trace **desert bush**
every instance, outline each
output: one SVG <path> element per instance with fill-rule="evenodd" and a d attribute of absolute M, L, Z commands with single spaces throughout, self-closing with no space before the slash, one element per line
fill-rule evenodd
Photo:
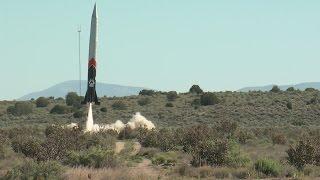
<path fill-rule="evenodd" d="M 291 122 L 292 125 L 297 126 L 302 126 L 307 125 L 305 124 L 307 123 L 302 120 L 295 120 Z"/>
<path fill-rule="evenodd" d="M 144 89 L 140 91 L 139 94 L 140 95 L 148 96 L 152 96 L 156 93 L 155 92 L 154 90 L 150 90 Z"/>
<path fill-rule="evenodd" d="M 66 114 L 71 112 L 71 108 L 68 107 L 63 105 L 56 105 L 51 109 L 50 113 L 53 114 Z"/>
<path fill-rule="evenodd" d="M 277 144 L 283 145 L 286 144 L 287 140 L 286 136 L 285 135 L 280 133 L 275 133 L 277 134 L 273 134 L 271 138 L 274 145 Z"/>
<path fill-rule="evenodd" d="M 206 106 L 210 105 L 214 105 L 219 103 L 222 101 L 213 93 L 207 92 L 209 93 L 205 93 L 201 95 L 200 100 L 201 105 Z"/>
<path fill-rule="evenodd" d="M 313 105 L 311 104 L 315 105 L 319 103 L 319 99 L 318 96 L 316 96 L 312 97 L 309 101 L 308 100 L 306 104 L 309 105 Z"/>
<path fill-rule="evenodd" d="M 221 168 L 217 169 L 214 173 L 214 177 L 218 179 L 224 179 L 229 178 L 230 174 L 230 170 L 226 168 Z"/>
<path fill-rule="evenodd" d="M 169 102 L 167 103 L 166 103 L 165 107 L 174 107 L 173 103 Z"/>
<path fill-rule="evenodd" d="M 282 170 L 282 166 L 276 161 L 271 159 L 269 159 L 263 158 L 265 159 L 261 159 L 257 160 L 255 164 L 254 165 L 256 171 L 259 172 L 260 172 L 268 176 L 278 177 L 280 174 Z"/>
<path fill-rule="evenodd" d="M 156 154 L 160 152 L 161 151 L 157 148 L 150 148 L 142 147 L 139 152 L 138 155 L 143 156 L 149 159 L 153 158 L 155 155 Z"/>
<path fill-rule="evenodd" d="M 102 112 L 107 112 L 107 108 L 105 107 L 103 107 L 99 110 Z"/>
<path fill-rule="evenodd" d="M 167 97 L 168 101 L 173 101 L 178 98 L 178 95 L 176 91 L 171 91 L 167 93 Z"/>
<path fill-rule="evenodd" d="M 216 127 L 217 132 L 223 136 L 223 137 L 230 138 L 234 136 L 238 127 L 238 126 L 237 122 L 232 121 L 228 120 L 223 120 L 225 121 L 221 121 Z"/>
<path fill-rule="evenodd" d="M 246 144 L 248 140 L 253 138 L 254 135 L 250 132 L 247 131 L 249 130 L 241 130 L 236 134 L 238 135 L 236 135 L 239 142 L 239 143 L 244 144 Z"/>
<path fill-rule="evenodd" d="M 292 110 L 293 106 L 291 101 L 288 101 L 286 105 L 288 109 Z"/>
<path fill-rule="evenodd" d="M 50 103 L 48 99 L 44 97 L 39 97 L 36 101 L 36 107 L 47 107 L 49 104 Z"/>
<path fill-rule="evenodd" d="M 170 166 L 174 166 L 176 164 L 177 160 L 177 153 L 175 152 L 163 152 L 165 153 L 161 153 L 155 154 L 153 158 L 152 159 L 152 163 L 156 165 Z"/>
<path fill-rule="evenodd" d="M 289 89 L 288 87 L 286 91 L 291 92 L 295 91 L 294 87 L 289 87 Z"/>
<path fill-rule="evenodd" d="M 26 157 L 35 158 L 41 157 L 43 152 L 43 148 L 41 145 L 41 141 L 32 137 L 24 136 L 19 136 L 12 139 L 12 141 L 11 146 L 15 152 L 24 154 Z"/>
<path fill-rule="evenodd" d="M 53 161 L 42 162 L 38 162 L 38 163 L 32 160 L 26 160 L 21 164 L 8 171 L 4 178 L 9 180 L 14 179 L 26 179 L 24 180 L 31 179 L 61 179 L 64 172 L 64 168 L 63 167 L 60 163 Z"/>
<path fill-rule="evenodd" d="M 199 85 L 194 85 L 189 89 L 189 93 L 198 94 L 202 94 L 203 92 L 203 91 L 200 87 Z"/>
<path fill-rule="evenodd" d="M 145 147 L 153 147 L 161 149 L 163 151 L 169 151 L 174 150 L 177 148 L 178 144 L 176 138 L 175 140 L 175 135 L 172 130 L 166 129 L 161 129 L 160 131 L 152 130 L 153 131 L 148 131 L 143 134 L 140 134 L 138 137 L 140 143 Z"/>
<path fill-rule="evenodd" d="M 69 152 L 67 158 L 64 162 L 69 165 L 74 167 L 78 166 L 82 166 L 96 168 L 113 168 L 119 165 L 118 163 L 119 163 L 113 151 L 107 150 L 100 148 L 90 148 L 90 149 L 78 152 L 74 151 Z"/>
<path fill-rule="evenodd" d="M 19 116 L 31 114 L 33 111 L 33 105 L 31 103 L 25 102 L 18 102 L 13 106 L 11 106 L 7 108 L 7 113 L 10 114 L 14 115 L 15 116 Z"/>
<path fill-rule="evenodd" d="M 200 99 L 195 99 L 191 102 L 191 106 L 195 107 L 193 108 L 198 108 L 201 104 Z"/>
<path fill-rule="evenodd" d="M 219 166 L 226 165 L 229 159 L 228 160 L 229 150 L 229 145 L 227 141 L 219 140 L 207 140 L 202 142 L 196 147 L 194 147 L 195 149 L 192 154 L 193 158 L 191 162 L 192 165 L 196 167 L 205 165 L 214 166 Z"/>
<path fill-rule="evenodd" d="M 310 92 L 318 91 L 314 88 L 306 88 L 305 91 Z"/>
<path fill-rule="evenodd" d="M 97 147 L 102 148 L 108 150 L 113 150 L 115 146 L 115 142 L 116 140 L 117 134 L 113 134 L 115 133 L 111 131 L 104 131 L 100 132 L 92 134 L 86 134 L 81 136 L 80 138 L 82 139 L 83 143 L 84 144 L 80 146 L 86 147 L 84 148 L 88 149 L 92 147 Z"/>
<path fill-rule="evenodd" d="M 6 158 L 8 150 L 10 147 L 10 142 L 9 138 L 5 135 L 0 133 L 0 143 L 1 141 L 0 146 L 0 160 Z"/>
<path fill-rule="evenodd" d="M 276 85 L 274 85 L 270 91 L 270 92 L 277 93 L 281 92 L 280 88 Z"/>
<path fill-rule="evenodd" d="M 280 163 L 276 161 L 271 159 L 264 158 L 262 159 L 258 159 L 254 165 L 255 170 L 258 172 L 262 173 L 268 176 L 272 176 L 275 177 L 279 176 L 282 170 L 282 167 Z"/>
<path fill-rule="evenodd" d="M 304 167 L 308 164 L 312 164 L 314 159 L 315 153 L 315 149 L 310 143 L 310 142 L 299 141 L 298 145 L 295 146 L 297 147 L 291 147 L 286 151 L 288 156 L 287 159 L 289 163 L 290 164 L 297 168 L 300 171 L 302 171 Z"/>
<path fill-rule="evenodd" d="M 126 110 L 127 109 L 127 105 L 122 101 L 117 101 L 112 104 L 112 108 L 115 110 Z"/>
<path fill-rule="evenodd" d="M 84 115 L 86 115 L 84 111 L 79 110 L 73 113 L 73 115 L 74 118 L 81 118 L 86 116 Z"/>
<path fill-rule="evenodd" d="M 151 103 L 151 99 L 147 97 L 146 98 L 142 98 L 137 101 L 140 106 L 144 106 L 150 104 Z"/>
<path fill-rule="evenodd" d="M 79 96 L 78 95 L 76 92 L 69 92 L 66 96 L 66 103 L 68 106 L 72 106 L 76 107 L 81 106 L 81 97 Z"/>
<path fill-rule="evenodd" d="M 251 164 L 251 160 L 247 154 L 245 154 L 241 153 L 240 148 L 240 147 L 235 141 L 231 140 L 230 142 L 229 140 L 229 145 L 228 156 L 227 165 L 231 167 L 237 168 L 242 167 L 247 167 Z"/>

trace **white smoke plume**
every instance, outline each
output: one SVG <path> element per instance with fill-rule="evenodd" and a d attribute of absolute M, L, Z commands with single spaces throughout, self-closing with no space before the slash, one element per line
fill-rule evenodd
<path fill-rule="evenodd" d="M 85 132 L 96 132 L 110 130 L 114 130 L 118 132 L 118 133 L 124 129 L 124 128 L 129 127 L 134 130 L 135 129 L 141 127 L 145 128 L 149 130 L 154 129 L 155 127 L 155 125 L 150 121 L 140 114 L 140 112 L 138 112 L 131 118 L 127 124 L 124 124 L 121 120 L 117 120 L 115 123 L 109 124 L 100 124 L 102 125 L 94 124 L 94 123 L 92 111 L 92 105 L 90 102 L 89 108 L 88 115 L 86 123 Z M 78 126 L 78 124 L 74 123 L 71 124 L 66 126 L 69 128 L 73 128 Z"/>

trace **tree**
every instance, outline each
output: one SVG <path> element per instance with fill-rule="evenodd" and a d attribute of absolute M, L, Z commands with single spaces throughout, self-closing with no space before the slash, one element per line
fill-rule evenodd
<path fill-rule="evenodd" d="M 270 91 L 271 92 L 276 93 L 281 92 L 280 88 L 276 85 L 274 85 Z"/>
<path fill-rule="evenodd" d="M 295 91 L 294 87 L 290 87 L 285 91 L 291 92 Z"/>
<path fill-rule="evenodd" d="M 168 101 L 173 101 L 178 98 L 178 95 L 176 91 L 171 91 L 167 93 L 167 97 Z"/>
<path fill-rule="evenodd" d="M 199 85 L 194 85 L 190 88 L 189 92 L 193 94 L 202 94 L 203 92 L 203 91 L 200 87 Z"/>
<path fill-rule="evenodd" d="M 56 105 L 51 109 L 50 113 L 53 114 L 66 114 L 71 112 L 71 109 L 69 107 L 61 105 Z"/>
<path fill-rule="evenodd" d="M 44 97 L 39 97 L 36 101 L 36 107 L 47 107 L 49 104 L 50 103 L 48 99 Z"/>
<path fill-rule="evenodd" d="M 201 105 L 205 106 L 218 104 L 218 103 L 222 102 L 220 100 L 214 93 L 208 92 L 209 93 L 205 93 L 201 95 L 200 101 Z"/>
<path fill-rule="evenodd" d="M 78 93 L 74 92 L 69 92 L 66 96 L 66 104 L 69 106 L 73 106 L 78 107 L 81 103 L 81 97 L 76 94 Z"/>
<path fill-rule="evenodd" d="M 306 88 L 305 91 L 310 92 L 318 91 L 314 88 Z"/>
<path fill-rule="evenodd" d="M 75 112 L 74 111 L 73 117 L 76 118 L 81 118 L 85 116 L 85 112 L 80 110 Z"/>
<path fill-rule="evenodd" d="M 31 103 L 25 102 L 18 102 L 13 106 L 11 106 L 7 108 L 7 113 L 16 116 L 26 115 L 32 113 L 33 111 L 33 107 Z"/>

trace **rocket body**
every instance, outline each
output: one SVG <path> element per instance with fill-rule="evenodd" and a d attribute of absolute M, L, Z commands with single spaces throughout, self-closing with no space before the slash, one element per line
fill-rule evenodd
<path fill-rule="evenodd" d="M 90 41 L 89 44 L 89 51 L 88 70 L 88 77 L 87 90 L 84 101 L 83 100 L 82 104 L 93 103 L 99 105 L 100 103 L 97 96 L 96 89 L 96 69 L 97 65 L 96 61 L 97 43 L 97 37 L 98 27 L 97 29 L 98 24 L 97 11 L 96 5 L 95 4 L 94 8 L 91 21 Z"/>

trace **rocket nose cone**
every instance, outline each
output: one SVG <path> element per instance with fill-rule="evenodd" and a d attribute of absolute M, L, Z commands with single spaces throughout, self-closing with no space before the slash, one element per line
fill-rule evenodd
<path fill-rule="evenodd" d="M 95 3 L 93 12 L 92 17 L 97 17 L 97 7 L 96 3 Z"/>

